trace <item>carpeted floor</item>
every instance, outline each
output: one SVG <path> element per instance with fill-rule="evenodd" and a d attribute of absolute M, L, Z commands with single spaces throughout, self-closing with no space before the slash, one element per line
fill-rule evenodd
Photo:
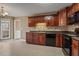
<path fill-rule="evenodd" d="M 0 56 L 64 56 L 63 52 L 62 52 L 61 48 L 51 47 L 38 45 L 26 44 L 25 41 L 19 40 L 8 40 L 4 41 L 0 41 Z"/>

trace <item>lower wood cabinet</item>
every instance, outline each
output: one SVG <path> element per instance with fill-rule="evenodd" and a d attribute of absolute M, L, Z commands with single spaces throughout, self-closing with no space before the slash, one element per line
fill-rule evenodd
<path fill-rule="evenodd" d="M 62 34 L 58 33 L 56 35 L 56 47 L 62 47 L 62 41 L 63 37 L 62 39 Z"/>
<path fill-rule="evenodd" d="M 33 39 L 32 37 L 33 41 L 33 44 L 39 44 L 38 35 L 38 33 L 33 33 Z"/>
<path fill-rule="evenodd" d="M 39 33 L 27 32 L 26 35 L 26 42 L 29 43 L 41 45 L 45 45 L 45 40 L 46 38 L 44 33 Z"/>
<path fill-rule="evenodd" d="M 46 37 L 44 36 L 47 36 L 43 33 L 39 33 L 38 36 L 39 44 L 41 45 L 45 45 Z"/>
<path fill-rule="evenodd" d="M 72 56 L 79 56 L 79 41 L 76 39 L 72 39 Z"/>
<path fill-rule="evenodd" d="M 33 39 L 33 33 L 31 32 L 27 32 L 26 35 L 26 42 L 28 43 L 32 43 L 33 41 L 32 37 Z"/>
<path fill-rule="evenodd" d="M 26 35 L 26 42 L 28 43 L 40 45 L 47 45 L 46 41 L 47 43 L 47 40 L 46 35 L 47 37 L 46 33 L 39 33 L 31 32 L 27 32 Z M 62 47 L 62 34 L 58 33 L 56 35 L 55 42 L 50 43 L 53 44 L 54 43 L 55 44 L 54 47 Z M 54 37 L 51 38 L 53 40 Z M 50 46 L 49 43 L 48 45 Z M 50 38 L 48 39 L 50 40 Z M 52 44 L 52 46 L 53 46 L 53 45 Z"/>

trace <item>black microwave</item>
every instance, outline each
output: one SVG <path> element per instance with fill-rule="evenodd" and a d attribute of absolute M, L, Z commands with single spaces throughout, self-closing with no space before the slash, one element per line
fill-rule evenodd
<path fill-rule="evenodd" d="M 76 14 L 72 14 L 72 15 L 68 17 L 68 25 L 74 24 L 76 21 Z"/>
<path fill-rule="evenodd" d="M 76 13 L 75 11 L 76 19 L 76 21 L 75 19 L 76 23 L 79 23 L 79 11 L 77 11 Z"/>

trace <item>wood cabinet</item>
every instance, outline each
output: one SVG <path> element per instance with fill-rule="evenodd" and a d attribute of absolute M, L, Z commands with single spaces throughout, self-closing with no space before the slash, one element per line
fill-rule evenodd
<path fill-rule="evenodd" d="M 62 47 L 62 34 L 58 33 L 56 35 L 56 47 Z"/>
<path fill-rule="evenodd" d="M 59 26 L 59 19 L 57 15 L 54 19 L 54 26 Z"/>
<path fill-rule="evenodd" d="M 54 18 L 49 21 L 49 25 L 50 27 L 54 26 L 58 26 L 59 24 L 58 17 L 56 15 Z"/>
<path fill-rule="evenodd" d="M 67 15 L 68 17 L 78 11 L 79 11 L 79 3 L 75 3 L 73 4 L 67 8 Z"/>
<path fill-rule="evenodd" d="M 64 10 L 60 10 L 58 15 L 59 21 L 59 26 L 66 26 L 67 24 L 67 20 L 66 9 L 62 9 Z"/>
<path fill-rule="evenodd" d="M 33 41 L 33 33 L 31 32 L 27 32 L 26 35 L 26 42 L 28 43 L 32 43 Z"/>
<path fill-rule="evenodd" d="M 33 39 L 32 37 L 33 41 L 33 44 L 39 44 L 38 35 L 38 33 L 33 33 Z"/>
<path fill-rule="evenodd" d="M 26 42 L 28 43 L 41 45 L 45 45 L 45 40 L 46 38 L 44 33 L 37 33 L 31 32 L 27 32 L 26 35 Z"/>
<path fill-rule="evenodd" d="M 72 56 L 78 56 L 79 54 L 79 41 L 76 39 L 72 39 Z"/>
<path fill-rule="evenodd" d="M 79 11 L 79 3 L 75 3 L 73 4 L 74 6 L 74 10 L 75 12 Z"/>
<path fill-rule="evenodd" d="M 35 20 L 35 25 L 38 23 L 43 23 L 44 21 L 44 17 L 42 16 L 37 16 L 36 18 L 35 16 L 34 22 Z"/>
<path fill-rule="evenodd" d="M 35 18 L 33 16 L 32 18 L 28 18 L 28 26 L 30 27 L 34 27 L 35 25 L 35 19 L 34 21 Z"/>
<path fill-rule="evenodd" d="M 29 17 L 28 19 L 28 23 L 29 27 L 35 27 L 37 23 L 46 23 L 47 26 L 58 26 L 58 19 L 55 15 L 54 19 L 53 17 L 49 20 L 45 19 L 45 16 L 36 16 L 34 17 Z"/>
<path fill-rule="evenodd" d="M 38 36 L 39 44 L 41 45 L 45 45 L 46 37 L 44 36 L 47 36 L 43 33 L 39 33 Z"/>
<path fill-rule="evenodd" d="M 73 3 L 72 5 L 67 8 L 67 13 L 68 17 L 75 13 L 75 8 Z"/>
<path fill-rule="evenodd" d="M 42 16 L 39 16 L 35 17 L 29 17 L 28 19 L 28 23 L 29 27 L 35 27 L 37 23 L 44 23 L 44 17 Z"/>
<path fill-rule="evenodd" d="M 35 27 L 37 23 L 43 23 L 44 21 L 43 17 L 41 16 L 37 17 L 29 17 L 28 20 L 28 26 L 31 27 Z"/>

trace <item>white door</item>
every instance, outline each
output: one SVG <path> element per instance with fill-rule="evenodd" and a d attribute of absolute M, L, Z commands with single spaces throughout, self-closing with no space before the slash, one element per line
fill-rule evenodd
<path fill-rule="evenodd" d="M 21 20 L 14 20 L 14 39 L 21 39 Z"/>

